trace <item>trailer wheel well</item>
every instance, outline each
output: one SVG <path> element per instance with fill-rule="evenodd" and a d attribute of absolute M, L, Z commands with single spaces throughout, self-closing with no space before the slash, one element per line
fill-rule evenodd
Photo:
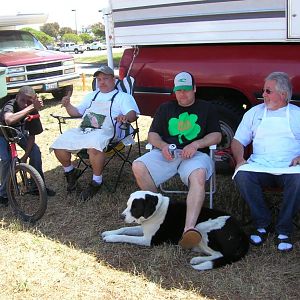
<path fill-rule="evenodd" d="M 208 87 L 199 87 L 196 92 L 196 96 L 197 98 L 209 101 L 217 101 L 227 103 L 234 107 L 238 110 L 243 111 L 250 108 L 251 104 L 247 98 L 244 94 L 237 90 L 232 89 L 228 88 Z"/>
<path fill-rule="evenodd" d="M 217 161 L 216 165 L 217 171 L 221 172 L 221 173 L 230 171 L 234 167 L 232 162 L 233 162 L 231 154 L 230 145 L 236 130 L 247 108 L 251 107 L 249 102 L 247 98 L 241 93 L 237 91 L 228 89 L 214 88 L 205 88 L 201 87 L 197 92 L 196 97 L 210 102 L 214 105 L 217 111 L 220 122 L 220 126 L 222 131 L 222 139 L 219 145 L 216 153 Z"/>

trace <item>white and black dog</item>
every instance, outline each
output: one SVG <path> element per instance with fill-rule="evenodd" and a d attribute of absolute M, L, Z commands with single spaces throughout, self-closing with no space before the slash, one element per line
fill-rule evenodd
<path fill-rule="evenodd" d="M 113 243 L 120 242 L 146 246 L 158 245 L 163 243 L 178 244 L 184 230 L 186 210 L 186 202 L 171 201 L 168 197 L 147 191 L 138 191 L 132 193 L 127 203 L 127 208 L 123 211 L 122 216 L 126 223 L 137 223 L 141 226 L 124 227 L 116 230 L 103 232 L 102 237 L 104 241 Z M 201 234 L 202 238 L 198 246 L 191 250 L 198 252 L 203 256 L 192 257 L 190 263 L 195 270 L 207 270 L 223 266 L 239 260 L 245 256 L 249 248 L 248 238 L 234 218 L 216 210 L 203 207 L 199 216 L 196 228 Z"/>

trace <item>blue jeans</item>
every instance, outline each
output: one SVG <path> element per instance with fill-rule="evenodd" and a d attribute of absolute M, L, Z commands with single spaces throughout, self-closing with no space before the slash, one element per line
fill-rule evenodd
<path fill-rule="evenodd" d="M 0 196 L 5 197 L 7 197 L 6 186 L 8 178 L 9 173 L 9 169 L 11 161 L 11 158 L 8 144 L 4 137 L 0 135 Z M 42 164 L 41 153 L 39 147 L 35 144 L 34 144 L 31 151 L 29 155 L 29 164 L 31 165 L 39 172 L 43 179 L 44 179 L 44 175 L 42 169 Z M 25 134 L 19 143 L 19 146 L 23 149 L 27 148 L 26 147 L 27 141 L 27 137 Z"/>
<path fill-rule="evenodd" d="M 279 234 L 284 234 L 288 235 L 292 233 L 293 229 L 293 218 L 300 209 L 300 174 L 292 174 L 274 175 L 266 173 L 239 171 L 235 176 L 234 180 L 242 196 L 247 203 L 250 209 L 252 219 L 256 228 L 265 228 L 271 224 L 271 213 L 265 202 L 263 194 L 263 187 L 279 187 L 283 189 L 283 198 L 275 227 L 275 231 Z"/>

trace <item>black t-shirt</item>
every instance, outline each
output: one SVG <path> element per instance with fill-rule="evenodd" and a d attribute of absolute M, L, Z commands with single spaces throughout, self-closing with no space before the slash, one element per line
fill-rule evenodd
<path fill-rule="evenodd" d="M 24 122 L 24 118 L 12 126 L 10 126 L 18 129 L 23 132 L 24 130 L 28 131 L 29 135 L 37 135 L 43 132 L 43 128 L 41 123 L 40 118 L 36 119 L 31 119 L 33 120 Z M 0 122 L 2 125 L 6 125 L 5 121 L 4 120 L 4 114 L 8 112 L 15 113 L 21 110 L 18 105 L 16 99 L 10 99 L 4 106 L 1 111 L 0 116 Z M 34 115 L 39 113 L 36 111 L 34 111 L 30 113 L 30 115 Z M 2 135 L 2 133 L 0 130 L 0 135 Z"/>
<path fill-rule="evenodd" d="M 148 132 L 156 132 L 167 144 L 175 144 L 179 150 L 194 141 L 202 138 L 208 134 L 214 132 L 221 132 L 217 111 L 211 103 L 201 100 L 196 100 L 191 106 L 185 107 L 179 105 L 177 101 L 172 100 L 161 105 L 156 112 L 150 128 Z M 201 151 L 206 152 L 209 150 L 207 149 L 201 149 Z"/>

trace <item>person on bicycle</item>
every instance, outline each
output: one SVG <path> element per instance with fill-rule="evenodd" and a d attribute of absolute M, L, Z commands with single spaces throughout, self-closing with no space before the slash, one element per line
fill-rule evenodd
<path fill-rule="evenodd" d="M 30 115 L 35 115 L 43 106 L 43 101 L 38 98 L 33 88 L 24 85 L 19 91 L 15 99 L 12 99 L 7 102 L 2 109 L 0 115 L 0 124 L 10 126 L 18 129 L 22 132 L 23 136 L 18 145 L 24 150 L 24 154 L 21 158 L 21 162 L 26 162 L 29 157 L 29 164 L 33 166 L 40 174 L 44 180 L 44 176 L 42 166 L 42 162 L 40 149 L 35 142 L 35 135 L 40 134 L 43 130 L 41 122 L 39 118 L 30 121 L 25 119 Z M 1 131 L 0 132 L 0 203 L 6 205 L 8 201 L 6 190 L 6 185 L 8 177 L 9 164 L 11 159 L 9 151 L 8 144 Z M 47 187 L 47 196 L 54 196 L 55 192 Z"/>

